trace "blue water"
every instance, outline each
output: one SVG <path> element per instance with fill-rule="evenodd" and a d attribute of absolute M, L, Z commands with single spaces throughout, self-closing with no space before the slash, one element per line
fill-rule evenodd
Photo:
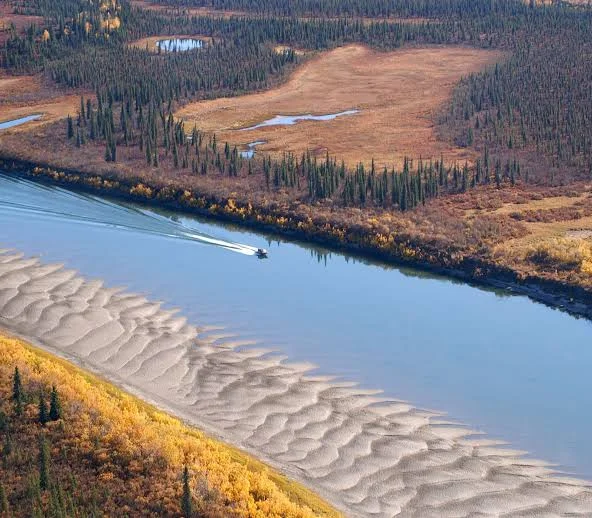
<path fill-rule="evenodd" d="M 0 130 L 2 130 L 14 127 L 31 121 L 36 120 L 42 117 L 42 114 L 35 114 L 12 120 L 0 123 Z"/>
<path fill-rule="evenodd" d="M 173 39 L 166 39 L 157 41 L 156 44 L 157 48 L 159 48 L 164 51 L 171 52 L 175 52 L 186 51 L 201 48 L 204 46 L 204 41 L 202 40 L 191 38 L 175 38 Z"/>
<path fill-rule="evenodd" d="M 88 276 L 104 278 L 108 285 L 125 286 L 176 307 L 194 324 L 223 326 L 228 331 L 286 353 L 290 359 L 316 362 L 320 371 L 344 377 L 426 408 L 447 411 L 450 416 L 528 451 L 536 457 L 554 462 L 572 473 L 592 478 L 592 383 L 592 323 L 503 291 L 485 290 L 411 269 L 392 268 L 314 247 L 271 239 L 265 235 L 170 213 L 156 212 L 0 176 L 0 247 L 13 247 L 49 262 L 60 261 Z M 269 259 L 259 260 L 253 253 L 258 246 L 269 250 Z"/>
<path fill-rule="evenodd" d="M 359 110 L 349 110 L 333 114 L 319 115 L 314 115 L 310 114 L 290 116 L 282 115 L 278 115 L 272 118 L 252 126 L 246 128 L 242 128 L 241 131 L 246 131 L 270 126 L 283 125 L 293 125 L 300 121 L 306 120 L 315 121 L 327 121 L 332 120 L 338 117 L 353 115 L 359 112 Z"/>
<path fill-rule="evenodd" d="M 248 144 L 247 145 L 247 149 L 243 151 L 240 152 L 240 156 L 243 158 L 247 158 L 249 159 L 254 157 L 256 150 L 255 152 L 255 147 L 259 145 L 261 145 L 265 143 L 265 141 L 256 141 Z"/>

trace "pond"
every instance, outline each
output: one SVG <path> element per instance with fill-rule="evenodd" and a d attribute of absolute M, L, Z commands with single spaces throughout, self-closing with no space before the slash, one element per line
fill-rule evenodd
<path fill-rule="evenodd" d="M 247 144 L 247 149 L 240 152 L 240 157 L 249 159 L 254 157 L 255 153 L 255 147 L 259 145 L 265 144 L 265 141 L 256 141 Z"/>
<path fill-rule="evenodd" d="M 264 127 L 282 125 L 293 125 L 300 121 L 328 121 L 339 117 L 353 115 L 359 112 L 359 110 L 348 110 L 337 113 L 321 115 L 314 115 L 310 114 L 300 115 L 277 115 L 272 118 L 252 126 L 245 128 L 241 128 L 241 131 L 245 131 L 252 130 Z"/>
<path fill-rule="evenodd" d="M 42 116 L 42 114 L 35 114 L 27 116 L 21 118 L 8 121 L 4 122 L 0 122 L 0 130 L 2 130 L 18 126 L 31 121 L 40 119 Z"/>
<path fill-rule="evenodd" d="M 166 39 L 157 41 L 156 44 L 157 49 L 168 52 L 179 52 L 202 48 L 206 43 L 202 40 L 194 38 L 175 38 L 173 39 Z"/>

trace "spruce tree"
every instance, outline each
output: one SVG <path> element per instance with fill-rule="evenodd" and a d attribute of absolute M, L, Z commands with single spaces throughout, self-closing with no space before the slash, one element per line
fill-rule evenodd
<path fill-rule="evenodd" d="M 61 419 L 62 415 L 61 401 L 59 395 L 55 386 L 52 387 L 50 398 L 50 405 L 49 416 L 50 420 L 55 421 Z"/>
<path fill-rule="evenodd" d="M 38 420 L 40 424 L 44 426 L 49 420 L 47 405 L 45 399 L 43 395 L 44 394 L 40 392 L 39 397 L 39 401 L 38 410 L 39 408 L 38 416 Z"/>
<path fill-rule="evenodd" d="M 50 455 L 49 446 L 46 438 L 42 437 L 40 440 L 39 449 L 38 463 L 39 473 L 39 487 L 43 492 L 49 488 L 49 473 Z"/>
<path fill-rule="evenodd" d="M 73 122 L 71 117 L 72 116 L 68 115 L 67 120 L 67 137 L 70 141 L 73 138 L 74 134 L 73 126 Z"/>
<path fill-rule="evenodd" d="M 22 383 L 18 367 L 15 367 L 13 378 L 13 392 L 12 397 L 13 401 L 18 401 L 16 400 L 22 399 Z"/>
<path fill-rule="evenodd" d="M 13 392 L 12 397 L 14 404 L 15 412 L 17 416 L 21 415 L 23 411 L 23 401 L 24 397 L 21 380 L 20 373 L 16 366 L 13 377 Z"/>
<path fill-rule="evenodd" d="M 4 515 L 8 516 L 10 512 L 8 498 L 6 492 L 2 483 L 0 481 L 0 515 Z"/>
<path fill-rule="evenodd" d="M 182 511 L 185 518 L 191 518 L 193 515 L 193 509 L 191 493 L 189 482 L 189 472 L 187 466 L 185 466 L 183 472 L 183 484 L 182 507 Z"/>

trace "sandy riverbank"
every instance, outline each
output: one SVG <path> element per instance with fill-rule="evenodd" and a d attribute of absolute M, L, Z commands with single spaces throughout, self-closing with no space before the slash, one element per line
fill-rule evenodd
<path fill-rule="evenodd" d="M 386 401 L 376 393 L 360 390 L 351 384 L 309 374 L 311 365 L 287 363 L 284 358 L 253 347 L 240 348 L 241 343 L 222 334 L 203 336 L 204 330 L 188 324 L 185 319 L 145 298 L 81 278 L 76 272 L 10 252 L 0 253 L 0 326 L 45 348 L 104 375 L 116 383 L 221 438 L 252 453 L 309 486 L 351 516 L 497 516 L 506 512 L 508 516 L 587 516 L 592 506 L 592 484 L 554 475 L 550 467 L 482 438 L 475 438 L 468 429 L 400 401 Z"/>

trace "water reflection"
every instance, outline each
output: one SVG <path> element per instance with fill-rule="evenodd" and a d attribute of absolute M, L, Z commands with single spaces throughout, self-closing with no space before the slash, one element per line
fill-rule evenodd
<path fill-rule="evenodd" d="M 170 39 L 160 40 L 156 42 L 156 47 L 160 50 L 168 52 L 179 52 L 202 48 L 205 43 L 203 40 L 191 38 L 176 38 Z"/>

